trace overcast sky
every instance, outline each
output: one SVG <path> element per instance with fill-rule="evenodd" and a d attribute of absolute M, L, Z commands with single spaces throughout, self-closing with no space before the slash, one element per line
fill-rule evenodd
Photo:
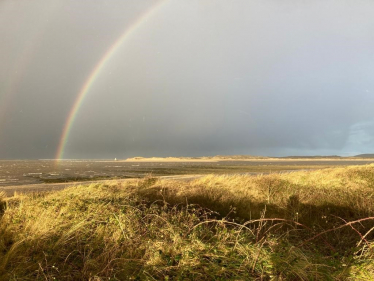
<path fill-rule="evenodd" d="M 118 48 L 99 73 L 86 96 L 77 114 L 64 150 L 63 158 L 124 158 L 136 156 L 197 156 L 223 154 L 242 154 L 276 156 L 295 155 L 350 155 L 374 152 L 374 1 L 315 0 L 311 1 L 265 0 L 170 0 L 165 2 L 152 0 L 79 0 L 1 0 L 0 5 L 0 159 L 54 158 L 70 111 L 82 87 L 100 60 L 121 35 L 135 22 L 144 18 Z"/>

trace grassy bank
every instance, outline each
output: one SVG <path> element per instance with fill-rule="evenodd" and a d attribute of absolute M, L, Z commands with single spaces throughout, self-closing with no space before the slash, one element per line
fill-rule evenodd
<path fill-rule="evenodd" d="M 88 186 L 79 186 L 52 193 L 21 195 L 2 200 L 0 204 L 0 280 L 374 280 L 373 250 L 374 202 L 374 165 L 368 165 L 283 174 L 275 174 L 263 176 L 209 176 L 189 182 L 160 180 L 152 177 L 141 180 L 130 180 L 124 183 L 93 184 Z"/>

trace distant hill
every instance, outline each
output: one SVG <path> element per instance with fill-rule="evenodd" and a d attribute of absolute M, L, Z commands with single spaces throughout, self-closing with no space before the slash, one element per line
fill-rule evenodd
<path fill-rule="evenodd" d="M 146 161 L 144 162 L 151 161 L 209 161 L 230 160 L 248 160 L 269 159 L 273 159 L 275 158 L 271 158 L 262 156 L 240 155 L 215 155 L 217 156 L 213 156 L 191 157 L 148 157 L 150 158 L 144 157 L 135 157 L 126 159 L 125 161 Z"/>
<path fill-rule="evenodd" d="M 154 162 L 169 161 L 169 162 L 192 161 L 203 161 L 207 162 L 211 161 L 240 160 L 299 160 L 319 160 L 317 159 L 324 160 L 344 160 L 364 158 L 369 159 L 374 159 L 374 154 L 360 154 L 360 155 L 345 157 L 335 155 L 319 156 L 321 155 L 309 156 L 295 156 L 273 157 L 260 156 L 242 155 L 220 155 L 212 156 L 190 157 L 148 157 L 150 158 L 144 157 L 135 157 L 126 159 L 125 161 L 132 161 L 139 162 L 139 161 L 150 162 L 148 161 Z"/>
<path fill-rule="evenodd" d="M 267 159 L 270 157 L 260 156 L 242 155 L 215 155 L 217 156 L 207 157 L 202 157 L 200 158 L 213 159 L 235 159 L 239 160 L 250 159 Z"/>
<path fill-rule="evenodd" d="M 315 155 L 317 156 L 291 156 L 279 157 L 277 158 L 284 159 L 339 159 L 343 157 L 337 155 L 321 156 Z"/>
<path fill-rule="evenodd" d="M 360 154 L 353 157 L 362 158 L 374 158 L 374 154 Z"/>

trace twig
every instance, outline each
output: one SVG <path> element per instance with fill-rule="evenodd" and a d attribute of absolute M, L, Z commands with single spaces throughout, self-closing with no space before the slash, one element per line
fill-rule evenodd
<path fill-rule="evenodd" d="M 252 270 L 252 272 L 254 272 L 256 263 L 257 263 L 257 261 L 261 252 L 263 246 L 266 241 L 263 241 L 260 245 L 260 247 L 257 254 L 255 259 L 253 263 Z"/>
<path fill-rule="evenodd" d="M 366 218 L 365 218 L 349 222 L 343 225 L 336 227 L 333 228 L 322 232 L 303 242 L 300 246 L 301 246 L 308 242 L 313 240 L 318 237 L 324 234 L 337 230 L 353 224 L 362 222 L 363 221 L 370 220 L 374 220 L 374 217 L 368 217 Z"/>
<path fill-rule="evenodd" d="M 367 240 L 365 239 L 368 234 L 373 230 L 374 230 L 374 227 L 373 227 L 367 232 L 366 233 L 363 237 L 362 235 L 362 239 L 360 241 L 357 245 L 358 246 L 362 243 L 363 239 L 365 241 L 368 246 L 369 246 L 369 244 Z"/>
<path fill-rule="evenodd" d="M 278 218 L 261 218 L 263 219 L 252 220 L 245 223 L 243 224 L 246 225 L 258 222 L 265 221 L 281 221 L 289 223 L 294 223 L 294 224 L 302 227 L 310 231 L 314 231 L 312 229 L 300 223 L 290 220 Z M 335 250 L 333 246 L 330 244 L 324 239 L 323 238 L 324 243 L 332 250 L 334 251 Z M 301 245 L 303 245 L 302 243 Z"/>
<path fill-rule="evenodd" d="M 363 240 L 364 241 L 365 241 L 366 244 L 369 245 L 368 241 L 365 239 L 366 233 L 364 237 L 353 225 L 350 225 L 350 226 L 361 238 L 360 242 L 356 245 L 359 246 Z M 348 222 L 342 218 L 334 215 L 332 215 L 332 216 L 342 220 L 343 222 L 347 224 Z M 372 228 L 373 230 L 374 228 L 374 227 Z M 370 229 L 369 232 L 371 231 Z"/>

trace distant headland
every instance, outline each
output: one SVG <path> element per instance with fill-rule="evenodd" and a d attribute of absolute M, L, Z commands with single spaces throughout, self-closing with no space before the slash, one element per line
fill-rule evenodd
<path fill-rule="evenodd" d="M 273 159 L 269 157 L 257 156 L 235 155 L 232 155 L 224 156 L 219 155 L 215 156 L 211 156 L 193 157 L 135 157 L 126 159 L 125 161 L 134 162 L 144 161 L 145 162 L 177 162 L 184 161 L 188 162 L 201 161 L 211 162 L 213 161 L 234 160 L 252 160 L 271 159 Z"/>
<path fill-rule="evenodd" d="M 125 159 L 125 161 L 130 162 L 182 162 L 180 161 L 189 162 L 199 162 L 230 161 L 244 161 L 267 160 L 323 160 L 349 160 L 370 159 L 374 159 L 374 154 L 359 154 L 361 155 L 349 156 L 340 156 L 336 155 L 320 156 L 295 156 L 273 157 L 262 156 L 242 155 L 220 155 L 212 156 L 190 157 L 134 157 Z"/>

